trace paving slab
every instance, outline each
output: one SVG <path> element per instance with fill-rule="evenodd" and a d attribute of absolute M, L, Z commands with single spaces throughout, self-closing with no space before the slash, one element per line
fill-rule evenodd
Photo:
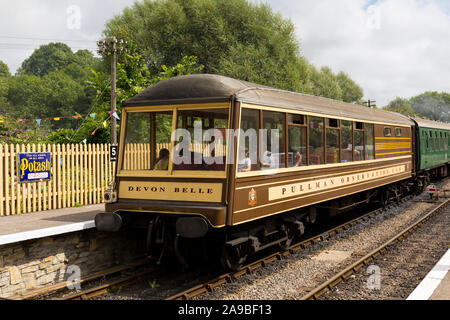
<path fill-rule="evenodd" d="M 97 213 L 104 211 L 104 204 L 98 204 L 79 207 L 67 208 L 35 212 L 11 216 L 4 216 L 0 217 L 0 245 L 48 236 L 70 232 L 93 228 L 95 227 L 94 218 Z"/>

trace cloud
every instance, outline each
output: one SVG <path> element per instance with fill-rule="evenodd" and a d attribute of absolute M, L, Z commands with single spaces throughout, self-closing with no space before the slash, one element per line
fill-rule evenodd
<path fill-rule="evenodd" d="M 450 91 L 448 76 L 450 69 L 450 21 L 448 1 L 432 0 L 388 0 L 380 1 L 348 0 L 322 0 L 318 1 L 300 0 L 293 2 L 286 0 L 269 0 L 271 7 L 290 19 L 296 25 L 297 35 L 301 42 L 302 53 L 317 66 L 328 65 L 335 71 L 344 70 L 364 88 L 365 98 L 376 99 L 378 107 L 385 105 L 397 96 L 408 97 L 419 94 L 427 90 Z"/>
<path fill-rule="evenodd" d="M 95 50 L 97 40 L 101 37 L 106 21 L 121 13 L 124 8 L 133 4 L 135 0 L 116 0 L 100 1 L 78 0 L 65 0 L 61 1 L 53 0 L 31 0 L 9 1 L 2 0 L 1 10 L 0 29 L 0 59 L 9 65 L 12 72 L 16 71 L 24 59 L 30 56 L 34 50 L 43 44 L 60 40 L 68 44 L 74 51 L 85 48 Z"/>
<path fill-rule="evenodd" d="M 383 106 L 397 96 L 408 97 L 421 93 L 427 90 L 450 91 L 448 76 L 450 69 L 450 1 L 445 0 L 264 0 L 273 8 L 295 24 L 297 36 L 300 40 L 302 54 L 318 67 L 325 65 L 329 66 L 336 72 L 343 70 L 364 88 L 365 98 L 376 99 L 378 106 Z M 22 0 L 3 3 L 0 22 L 0 59 L 9 65 L 13 73 L 39 45 L 50 41 L 4 38 L 4 36 L 27 37 L 32 38 L 78 40 L 65 42 L 75 50 L 82 48 L 96 48 L 95 42 L 100 36 L 106 22 L 125 8 L 133 4 L 135 0 L 112 0 L 106 1 L 74 0 Z M 80 29 L 68 28 L 67 24 L 73 13 L 68 13 L 67 9 L 72 5 L 80 7 Z"/>

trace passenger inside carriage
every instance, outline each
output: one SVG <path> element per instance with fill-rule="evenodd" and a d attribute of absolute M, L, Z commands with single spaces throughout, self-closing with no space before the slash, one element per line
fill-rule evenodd
<path fill-rule="evenodd" d="M 249 152 L 247 146 L 244 151 L 244 157 L 239 156 L 238 165 L 238 172 L 246 172 L 251 171 L 251 160 L 249 156 Z"/>
<path fill-rule="evenodd" d="M 169 162 L 169 156 L 170 154 L 168 149 L 167 149 L 164 148 L 159 151 L 159 156 L 154 167 L 155 170 L 168 170 Z"/>
<path fill-rule="evenodd" d="M 263 161 L 262 166 L 263 166 L 263 170 L 279 168 L 277 164 L 279 162 L 275 158 L 271 151 L 266 150 L 264 153 L 263 157 Z"/>

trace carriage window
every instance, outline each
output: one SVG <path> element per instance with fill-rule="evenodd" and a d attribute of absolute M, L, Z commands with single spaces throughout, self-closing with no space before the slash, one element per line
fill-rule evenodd
<path fill-rule="evenodd" d="M 226 130 L 228 127 L 228 109 L 223 108 L 221 109 L 178 110 L 177 115 L 177 129 L 185 129 L 183 130 L 177 130 L 176 145 L 174 150 L 173 165 L 173 170 L 197 170 L 224 171 L 226 162 Z"/>
<path fill-rule="evenodd" d="M 429 151 L 432 152 L 434 151 L 434 141 L 432 136 L 432 132 L 430 132 L 432 131 L 428 132 L 429 146 Z"/>
<path fill-rule="evenodd" d="M 426 152 L 426 148 L 425 141 L 426 140 L 425 137 L 425 133 L 426 132 L 422 131 L 422 137 L 421 141 L 422 145 L 422 152 L 424 153 Z"/>
<path fill-rule="evenodd" d="M 363 131 L 355 130 L 354 133 L 354 144 L 355 144 L 353 152 L 354 152 L 354 159 L 355 161 L 359 161 L 364 160 L 364 143 L 363 139 L 364 133 Z"/>
<path fill-rule="evenodd" d="M 342 151 L 341 162 L 345 163 L 346 162 L 351 162 L 353 161 L 352 150 L 352 122 L 350 121 L 341 121 L 341 149 Z"/>
<path fill-rule="evenodd" d="M 309 126 L 309 164 L 313 165 L 324 164 L 324 132 L 323 127 L 324 123 L 323 118 L 315 117 L 310 117 Z"/>
<path fill-rule="evenodd" d="M 439 146 L 438 134 L 435 130 L 434 132 L 435 146 L 435 151 L 439 151 L 440 147 Z"/>
<path fill-rule="evenodd" d="M 384 136 L 389 137 L 391 136 L 391 128 L 389 127 L 385 127 L 384 130 Z"/>
<path fill-rule="evenodd" d="M 339 163 L 340 161 L 339 156 L 340 158 L 339 137 L 340 133 L 339 126 L 339 120 L 335 119 L 326 119 L 326 163 Z"/>
<path fill-rule="evenodd" d="M 375 158 L 374 155 L 374 125 L 372 124 L 364 123 L 365 135 L 366 135 L 365 144 L 365 159 L 367 160 L 371 160 Z"/>
<path fill-rule="evenodd" d="M 238 172 L 246 172 L 251 171 L 258 170 L 258 155 L 257 157 L 258 149 L 257 150 L 258 142 L 259 116 L 259 110 L 247 109 L 243 108 L 241 114 L 241 118 L 239 139 L 238 158 Z"/>
<path fill-rule="evenodd" d="M 307 144 L 306 135 L 307 128 L 305 118 L 305 116 L 288 114 L 288 167 L 294 167 L 303 166 L 307 165 L 307 157 L 306 148 Z"/>
<path fill-rule="evenodd" d="M 171 135 L 172 121 L 172 110 L 167 112 L 127 113 L 126 136 L 125 135 L 123 170 L 150 170 L 154 169 L 161 170 L 167 170 L 169 162 L 169 152 Z"/>
<path fill-rule="evenodd" d="M 401 128 L 395 128 L 395 131 L 396 137 L 401 137 L 402 135 L 402 133 Z"/>
<path fill-rule="evenodd" d="M 448 137 L 447 133 L 445 133 L 445 137 L 444 146 L 445 150 L 448 150 Z"/>
<path fill-rule="evenodd" d="M 263 132 L 261 147 L 262 147 L 261 154 L 262 169 L 265 170 L 269 169 L 284 168 L 285 166 L 285 133 L 284 131 L 286 118 L 285 113 L 267 111 L 263 111 L 263 129 L 267 130 L 267 135 L 265 138 Z"/>
<path fill-rule="evenodd" d="M 440 132 L 440 143 L 441 151 L 444 151 L 444 141 L 443 134 L 444 133 Z"/>

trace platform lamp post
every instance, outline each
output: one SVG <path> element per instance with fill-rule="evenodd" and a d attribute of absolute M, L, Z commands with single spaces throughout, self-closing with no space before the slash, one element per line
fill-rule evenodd
<path fill-rule="evenodd" d="M 121 39 L 119 40 L 113 37 L 107 39 L 98 41 L 97 44 L 99 48 L 97 52 L 101 55 L 110 54 L 111 56 L 111 112 L 116 111 L 117 96 L 116 95 L 116 73 L 117 58 L 118 54 L 122 51 L 124 46 L 127 42 Z M 111 116 L 111 145 L 117 145 L 116 117 Z"/>

